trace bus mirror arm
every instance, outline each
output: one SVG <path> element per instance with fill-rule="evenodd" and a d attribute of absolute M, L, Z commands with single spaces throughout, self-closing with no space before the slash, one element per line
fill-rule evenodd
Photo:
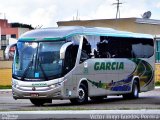
<path fill-rule="evenodd" d="M 73 44 L 73 42 L 69 42 L 65 43 L 61 48 L 60 51 L 60 59 L 62 59 L 62 61 L 65 57 L 65 54 L 67 47 Z"/>
<path fill-rule="evenodd" d="M 16 46 L 18 44 L 16 43 L 12 44 L 11 44 L 6 47 L 5 52 L 5 59 L 7 59 L 7 61 L 10 57 L 10 48 Z"/>

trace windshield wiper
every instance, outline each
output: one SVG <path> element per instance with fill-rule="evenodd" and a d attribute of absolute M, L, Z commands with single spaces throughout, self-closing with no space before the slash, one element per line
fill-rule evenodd
<path fill-rule="evenodd" d="M 41 61 L 37 60 L 39 61 L 39 66 L 44 76 L 45 80 L 48 80 L 48 78 L 42 66 Z"/>
<path fill-rule="evenodd" d="M 32 59 L 25 70 L 23 74 L 21 79 L 22 79 L 23 81 L 26 76 L 30 66 L 33 64 L 33 60 L 34 56 L 33 54 Z"/>

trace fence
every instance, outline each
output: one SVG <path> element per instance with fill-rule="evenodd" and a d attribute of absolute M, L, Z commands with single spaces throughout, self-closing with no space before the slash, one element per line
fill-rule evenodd
<path fill-rule="evenodd" d="M 11 85 L 12 73 L 12 61 L 0 61 L 0 85 Z"/>
<path fill-rule="evenodd" d="M 12 75 L 12 69 L 11 68 L 9 69 L 0 69 L 0 85 L 4 86 L 7 85 L 11 85 Z"/>

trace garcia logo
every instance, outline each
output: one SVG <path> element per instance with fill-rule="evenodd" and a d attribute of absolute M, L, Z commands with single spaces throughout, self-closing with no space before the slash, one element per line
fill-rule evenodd
<path fill-rule="evenodd" d="M 33 83 L 32 86 L 38 87 L 47 86 L 47 84 L 45 83 Z"/>
<path fill-rule="evenodd" d="M 94 70 L 123 70 L 124 68 L 124 62 L 95 62 L 94 66 Z"/>

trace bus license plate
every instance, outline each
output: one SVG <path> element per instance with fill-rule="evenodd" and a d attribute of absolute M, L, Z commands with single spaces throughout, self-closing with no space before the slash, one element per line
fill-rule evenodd
<path fill-rule="evenodd" d="M 33 97 L 38 97 L 40 95 L 37 93 L 31 93 L 30 96 Z"/>

